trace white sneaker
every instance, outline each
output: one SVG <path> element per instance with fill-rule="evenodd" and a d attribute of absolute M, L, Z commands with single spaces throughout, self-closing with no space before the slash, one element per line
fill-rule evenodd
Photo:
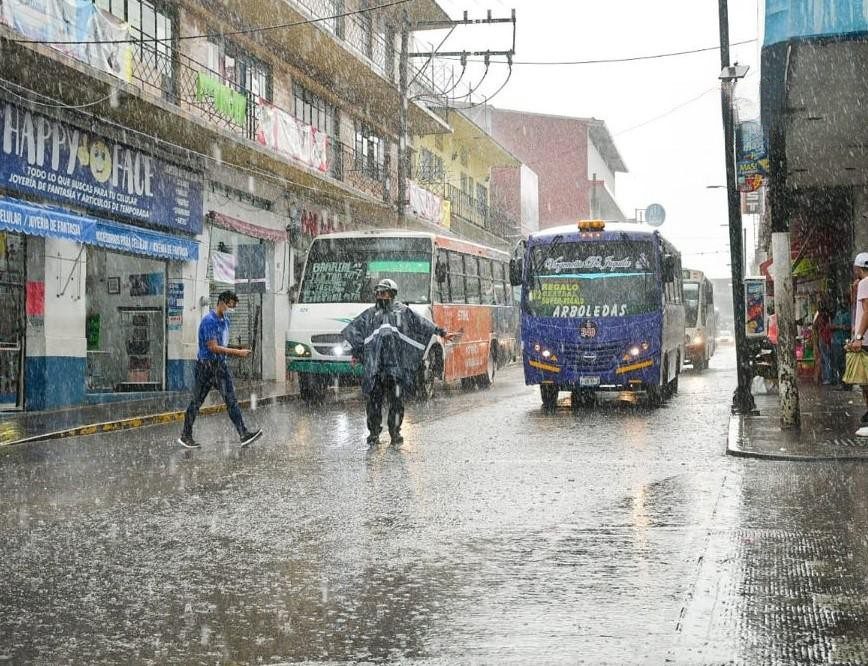
<path fill-rule="evenodd" d="M 860 437 L 864 437 L 868 438 L 868 426 L 862 426 L 856 431 L 855 436 Z"/>

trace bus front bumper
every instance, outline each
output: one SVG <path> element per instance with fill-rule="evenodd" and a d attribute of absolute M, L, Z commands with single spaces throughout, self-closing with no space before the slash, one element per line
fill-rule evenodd
<path fill-rule="evenodd" d="M 348 361 L 327 361 L 308 359 L 289 359 L 287 366 L 287 371 L 305 374 L 314 374 L 338 376 L 345 376 L 364 377 L 364 368 L 363 364 L 359 363 L 354 366 Z"/>
<path fill-rule="evenodd" d="M 623 363 L 614 368 L 600 372 L 586 372 L 553 362 L 530 358 L 526 358 L 524 363 L 525 381 L 527 385 L 532 385 L 546 383 L 558 385 L 562 390 L 590 390 L 611 391 L 644 390 L 646 386 L 656 386 L 659 382 L 659 366 L 653 359 L 647 358 Z"/>

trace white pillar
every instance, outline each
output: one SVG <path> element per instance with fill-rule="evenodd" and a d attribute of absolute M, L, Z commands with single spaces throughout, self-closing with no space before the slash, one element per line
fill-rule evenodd
<path fill-rule="evenodd" d="M 781 422 L 782 428 L 798 428 L 800 423 L 799 398 L 795 352 L 796 325 L 795 320 L 794 293 L 791 263 L 790 234 L 786 232 L 774 232 L 772 236 L 772 251 L 775 294 L 775 310 L 777 317 L 779 333 L 777 351 Z"/>

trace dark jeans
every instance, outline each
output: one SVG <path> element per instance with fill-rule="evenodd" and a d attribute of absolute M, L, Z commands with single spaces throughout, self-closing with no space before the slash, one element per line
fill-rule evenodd
<path fill-rule="evenodd" d="M 375 380 L 374 385 L 367 399 L 367 423 L 370 436 L 378 436 L 381 431 L 382 415 L 384 399 L 388 398 L 389 407 L 387 424 L 391 438 L 394 438 L 400 434 L 404 413 L 402 390 L 399 382 L 393 377 L 386 375 L 379 375 Z"/>
<path fill-rule="evenodd" d="M 833 340 L 831 348 L 832 366 L 832 382 L 835 384 L 840 384 L 845 370 L 846 360 L 846 353 L 844 349 L 844 343 L 838 343 Z"/>
<path fill-rule="evenodd" d="M 200 361 L 196 362 L 195 373 L 195 383 L 192 400 L 186 411 L 183 429 L 183 435 L 192 436 L 193 425 L 200 409 L 212 388 L 216 388 L 220 393 L 227 407 L 229 416 L 239 434 L 243 435 L 246 431 L 242 415 L 235 393 L 234 383 L 225 362 L 219 361 Z"/>

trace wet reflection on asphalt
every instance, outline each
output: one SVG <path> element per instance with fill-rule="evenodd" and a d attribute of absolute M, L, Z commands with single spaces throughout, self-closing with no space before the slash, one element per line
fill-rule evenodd
<path fill-rule="evenodd" d="M 868 660 L 865 472 L 856 464 L 814 465 L 737 460 L 724 457 L 733 359 L 722 355 L 705 374 L 684 373 L 679 395 L 661 411 L 611 402 L 572 410 L 566 393 L 554 415 L 542 412 L 536 390 L 524 386 L 518 368 L 503 370 L 491 391 L 443 391 L 430 405 L 409 407 L 403 447 L 366 448 L 362 404 L 358 400 L 334 401 L 308 411 L 295 402 L 261 409 L 251 417 L 267 434 L 249 450 L 238 449 L 224 414 L 200 419 L 196 429 L 203 450 L 181 451 L 174 443 L 175 429 L 163 426 L 19 448 L 0 456 L 0 523 L 4 535 L 0 555 L 0 657 L 11 662 L 225 662 L 432 660 L 446 662 L 547 661 L 605 663 L 857 663 Z"/>

